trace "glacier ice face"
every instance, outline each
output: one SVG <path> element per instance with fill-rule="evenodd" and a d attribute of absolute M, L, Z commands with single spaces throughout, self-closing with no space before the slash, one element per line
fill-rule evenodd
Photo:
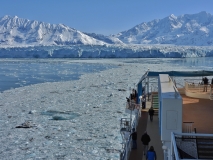
<path fill-rule="evenodd" d="M 213 57 L 213 46 L 206 47 L 200 46 L 201 47 L 192 46 L 158 45 L 102 45 L 104 46 L 96 45 L 72 45 L 70 46 L 48 46 L 26 47 L 0 48 L 0 58 L 175 58 L 198 57 Z"/>

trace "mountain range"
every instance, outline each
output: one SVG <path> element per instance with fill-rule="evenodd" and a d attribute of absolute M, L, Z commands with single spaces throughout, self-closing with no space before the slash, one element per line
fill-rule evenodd
<path fill-rule="evenodd" d="M 79 44 L 84 45 L 102 45 L 117 44 L 121 45 L 132 44 L 162 44 L 177 45 L 200 46 L 213 46 L 213 16 L 205 11 L 195 14 L 186 14 L 179 16 L 171 15 L 162 19 L 156 19 L 149 22 L 144 22 L 135 26 L 132 28 L 114 35 L 105 36 L 100 34 L 90 33 L 86 33 L 67 26 L 63 24 L 52 24 L 31 20 L 20 18 L 16 16 L 12 17 L 7 15 L 1 18 L 0 19 L 0 47 L 7 47 L 40 46 L 66 46 Z"/>

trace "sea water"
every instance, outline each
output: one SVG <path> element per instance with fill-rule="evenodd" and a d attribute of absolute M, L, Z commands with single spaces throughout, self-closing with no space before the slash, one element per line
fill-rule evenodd
<path fill-rule="evenodd" d="M 115 65 L 105 64 L 106 65 L 96 63 L 92 64 L 78 62 L 79 63 L 74 63 L 73 60 L 68 59 L 62 60 L 64 59 L 39 59 L 41 60 L 35 59 L 0 59 L 0 91 L 2 91 L 10 89 L 39 83 L 52 82 L 67 81 L 74 80 L 78 80 L 82 74 L 89 73 L 93 73 L 98 72 L 115 67 L 117 67 Z"/>

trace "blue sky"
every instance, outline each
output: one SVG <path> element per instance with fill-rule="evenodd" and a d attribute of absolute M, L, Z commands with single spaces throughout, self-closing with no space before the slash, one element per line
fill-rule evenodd
<path fill-rule="evenodd" d="M 178 16 L 184 14 L 191 14 L 198 13 L 202 11 L 213 14 L 213 0 L 59 0 L 1 0 L 0 3 L 1 7 L 0 12 L 0 17 L 5 16 L 3 15 L 17 16 L 21 18 L 25 18 L 31 20 L 36 20 L 45 22 L 53 24 L 57 24 L 62 23 L 68 26 L 84 32 L 104 34 L 104 35 L 115 34 L 129 29 L 140 23 L 150 21 L 154 19 L 161 19 L 172 14 Z"/>

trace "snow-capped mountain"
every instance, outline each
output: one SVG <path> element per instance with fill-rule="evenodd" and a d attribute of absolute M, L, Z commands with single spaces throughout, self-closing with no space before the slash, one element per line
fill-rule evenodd
<path fill-rule="evenodd" d="M 9 16 L 5 16 L 0 19 L 0 46 L 23 46 L 36 45 L 34 46 L 43 45 L 69 45 L 73 44 L 96 45 L 101 45 L 108 44 L 104 42 L 104 36 L 101 40 L 94 38 L 96 36 L 91 36 L 75 29 L 69 27 L 65 25 L 61 24 L 56 25 L 37 21 L 32 21 L 25 19 L 19 18 L 16 16 L 13 17 Z M 111 40 L 113 44 L 118 42 L 123 43 L 116 39 L 112 37 L 112 40 Z M 111 39 L 106 37 L 107 41 Z"/>
<path fill-rule="evenodd" d="M 101 34 L 89 33 L 83 33 L 98 40 L 104 41 L 105 42 L 109 44 L 123 44 L 123 42 L 114 36 L 106 36 Z"/>
<path fill-rule="evenodd" d="M 52 24 L 36 21 L 32 21 L 25 19 L 19 18 L 16 16 L 13 17 L 9 16 L 5 16 L 0 19 L 0 47 L 12 47 L 35 46 L 53 46 L 82 45 L 112 45 L 117 44 L 121 45 L 128 44 L 167 44 L 172 45 L 205 46 L 213 46 L 213 16 L 210 14 L 205 12 L 201 12 L 196 14 L 186 14 L 179 16 L 174 16 L 173 14 L 163 19 L 157 19 L 149 22 L 145 22 L 138 25 L 126 31 L 121 32 L 115 35 L 106 36 L 99 34 L 82 32 L 78 30 L 69 27 L 63 24 Z"/>
<path fill-rule="evenodd" d="M 186 14 L 179 16 L 171 15 L 163 19 L 157 19 L 149 22 L 145 22 L 138 25 L 126 31 L 121 32 L 113 36 L 119 39 L 123 42 L 127 44 L 171 44 L 178 45 L 209 46 L 213 46 L 213 16 L 210 14 L 205 12 L 201 12 L 197 14 Z"/>

